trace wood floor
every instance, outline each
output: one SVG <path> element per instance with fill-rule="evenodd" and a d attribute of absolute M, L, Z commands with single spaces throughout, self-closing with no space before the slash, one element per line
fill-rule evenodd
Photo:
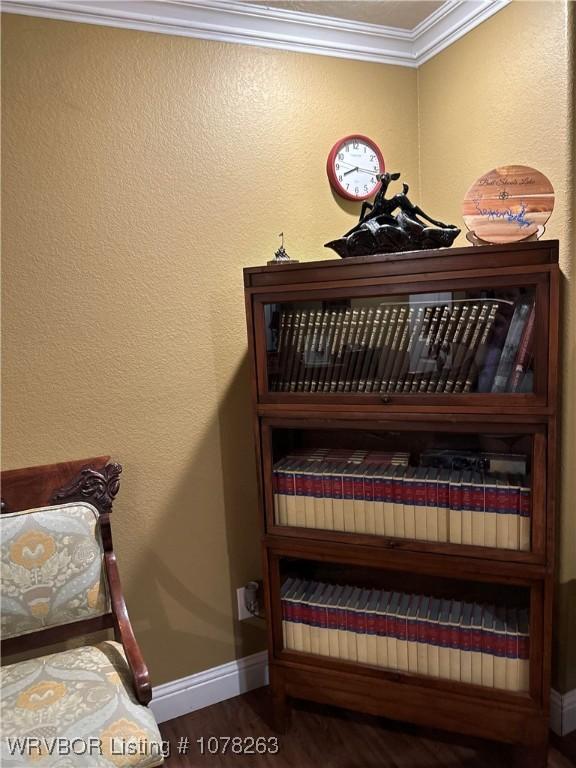
<path fill-rule="evenodd" d="M 278 735 L 278 754 L 232 754 L 228 746 L 225 754 L 201 754 L 201 744 L 196 740 L 204 738 L 204 747 L 224 746 L 225 741 L 207 743 L 209 738 L 231 736 L 267 738 L 277 736 L 270 726 L 270 702 L 265 688 L 164 723 L 160 727 L 163 737 L 171 744 L 171 756 L 164 764 L 169 768 L 185 767 L 228 768 L 511 768 L 513 761 L 511 750 L 504 746 L 421 729 L 390 721 L 295 701 L 290 728 L 286 734 Z M 566 739 L 554 739 L 549 752 L 548 768 L 574 768 L 576 764 L 576 732 Z M 177 745 L 181 737 L 189 739 L 188 754 L 178 756 Z M 252 747 L 252 740 L 243 743 Z"/>

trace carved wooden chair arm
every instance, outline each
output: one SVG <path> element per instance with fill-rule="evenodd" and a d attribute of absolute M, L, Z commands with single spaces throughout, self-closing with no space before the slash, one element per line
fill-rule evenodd
<path fill-rule="evenodd" d="M 131 625 L 121 586 L 120 578 L 115 553 L 111 551 L 105 553 L 105 562 L 108 578 L 112 608 L 114 616 L 114 629 L 116 638 L 122 645 L 132 674 L 136 697 L 141 704 L 146 705 L 151 701 L 152 692 L 148 670 Z"/>

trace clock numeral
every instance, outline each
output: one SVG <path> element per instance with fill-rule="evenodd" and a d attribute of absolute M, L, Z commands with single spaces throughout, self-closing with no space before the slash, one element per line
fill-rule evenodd
<path fill-rule="evenodd" d="M 368 192 L 368 186 L 366 185 L 364 185 L 364 188 L 365 192 Z"/>
<path fill-rule="evenodd" d="M 367 149 L 366 144 L 365 146 L 364 144 L 363 151 L 365 155 L 367 151 Z"/>
<path fill-rule="evenodd" d="M 350 144 L 346 145 L 345 149 L 346 153 L 348 153 L 350 149 L 350 145 L 348 145 Z"/>
<path fill-rule="evenodd" d="M 341 183 L 343 181 L 343 177 L 344 176 L 340 175 L 339 174 L 338 179 Z"/>
<path fill-rule="evenodd" d="M 358 149 L 359 147 L 359 143 L 356 141 L 353 142 L 353 147 L 354 149 Z"/>
<path fill-rule="evenodd" d="M 341 160 L 345 159 L 344 158 L 344 154 L 343 153 L 339 153 L 338 155 L 338 159 Z"/>
<path fill-rule="evenodd" d="M 374 165 L 373 168 L 374 171 L 378 171 L 378 166 Z"/>
<path fill-rule="evenodd" d="M 355 187 L 355 193 L 358 194 L 359 192 L 359 188 L 357 187 Z"/>
<path fill-rule="evenodd" d="M 350 185 L 348 184 L 350 183 L 346 183 L 346 189 L 348 190 Z"/>
<path fill-rule="evenodd" d="M 372 154 L 370 156 L 370 162 L 373 162 L 375 160 L 375 156 L 376 155 Z"/>
<path fill-rule="evenodd" d="M 370 180 L 373 185 L 375 182 L 375 178 L 373 177 L 372 176 Z"/>
<path fill-rule="evenodd" d="M 339 170 L 340 166 L 339 163 L 336 163 L 335 166 L 336 170 Z"/>

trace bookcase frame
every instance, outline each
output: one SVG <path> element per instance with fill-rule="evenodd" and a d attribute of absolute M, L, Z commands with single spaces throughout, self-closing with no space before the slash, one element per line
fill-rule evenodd
<path fill-rule="evenodd" d="M 254 427 L 257 459 L 266 609 L 268 620 L 270 677 L 278 728 L 286 727 L 290 696 L 515 744 L 520 765 L 545 767 L 547 752 L 555 555 L 555 535 L 559 281 L 557 240 L 506 245 L 447 249 L 244 269 L 244 279 Z M 533 433 L 532 549 L 525 552 L 281 526 L 273 518 L 271 430 L 275 428 L 370 429 L 380 429 L 464 431 L 471 428 Z M 534 285 L 537 311 L 534 344 L 534 393 L 519 394 L 377 394 L 268 391 L 264 304 L 274 302 L 435 292 L 442 287 L 449 289 Z M 530 593 L 530 692 L 517 693 L 395 671 L 283 649 L 280 595 L 280 563 L 284 557 L 313 561 L 426 574 L 432 585 L 434 577 L 524 585 Z"/>

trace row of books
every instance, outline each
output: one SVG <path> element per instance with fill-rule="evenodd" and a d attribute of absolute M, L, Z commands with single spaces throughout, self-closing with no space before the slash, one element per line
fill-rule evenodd
<path fill-rule="evenodd" d="M 287 649 L 405 672 L 513 691 L 529 691 L 529 622 L 527 610 L 438 598 L 421 595 L 330 584 L 288 577 L 281 586 L 283 645 Z"/>
<path fill-rule="evenodd" d="M 305 456 L 287 456 L 274 464 L 272 477 L 275 520 L 279 525 L 377 535 L 428 541 L 481 546 L 524 551 L 530 551 L 531 509 L 531 490 L 527 476 L 500 473 L 407 466 L 406 454 L 400 454 L 379 460 L 371 460 L 380 453 L 355 461 Z"/>
<path fill-rule="evenodd" d="M 529 391 L 532 377 L 526 375 L 531 362 L 535 315 L 533 302 L 523 299 L 516 303 L 499 299 L 477 300 L 463 299 L 444 304 L 417 302 L 322 309 L 285 310 L 280 313 L 276 362 L 270 384 L 272 391 L 295 392 L 433 393 L 500 392 Z M 504 341 L 495 342 L 492 331 L 500 318 L 509 328 Z"/>

